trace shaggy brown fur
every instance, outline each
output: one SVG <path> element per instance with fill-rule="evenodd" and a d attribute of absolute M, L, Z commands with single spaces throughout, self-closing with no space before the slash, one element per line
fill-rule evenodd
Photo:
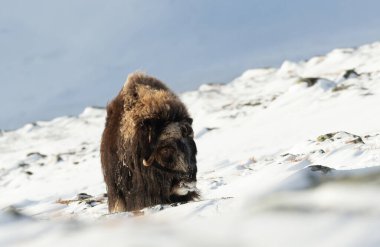
<path fill-rule="evenodd" d="M 152 77 L 139 73 L 134 73 L 129 76 L 124 86 L 116 98 L 108 104 L 106 124 L 101 143 L 101 161 L 104 178 L 107 186 L 109 212 L 131 211 L 158 204 L 165 204 L 192 200 L 199 197 L 195 187 L 197 169 L 196 164 L 196 147 L 193 137 L 193 132 L 191 127 L 192 121 L 185 106 L 176 95 L 169 90 L 163 83 Z"/>

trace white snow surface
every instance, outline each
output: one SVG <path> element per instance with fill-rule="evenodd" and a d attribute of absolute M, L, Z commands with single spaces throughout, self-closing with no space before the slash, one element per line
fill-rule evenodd
<path fill-rule="evenodd" d="M 100 138 L 104 127 L 105 110 L 89 107 L 78 117 L 61 117 L 51 121 L 29 124 L 17 130 L 0 133 L 0 246 L 268 246 L 380 246 L 380 205 L 380 42 L 352 49 L 336 49 L 328 54 L 297 63 L 286 61 L 280 68 L 256 69 L 247 71 L 227 85 L 212 84 L 200 86 L 199 90 L 182 94 L 181 98 L 188 107 L 194 119 L 195 137 L 198 149 L 198 188 L 202 194 L 201 200 L 180 205 L 159 205 L 132 213 L 108 214 L 105 185 L 102 176 L 99 155 Z M 345 72 L 353 69 L 357 72 L 344 77 Z M 307 78 L 316 78 L 309 86 Z"/>

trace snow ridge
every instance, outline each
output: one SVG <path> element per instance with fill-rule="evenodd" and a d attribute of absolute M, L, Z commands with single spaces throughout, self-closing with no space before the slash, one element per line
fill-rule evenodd
<path fill-rule="evenodd" d="M 64 246 L 82 243 L 94 246 L 109 244 L 116 246 L 134 245 L 147 246 L 156 245 L 158 241 L 171 246 L 217 245 L 224 246 L 277 246 L 287 241 L 294 246 L 377 246 L 380 242 L 376 229 L 380 226 L 379 194 L 380 168 L 380 106 L 380 42 L 351 49 L 336 49 L 328 54 L 297 63 L 285 61 L 279 69 L 272 68 L 248 70 L 229 84 L 203 84 L 198 90 L 180 95 L 193 116 L 198 155 L 198 187 L 202 193 L 202 200 L 181 205 L 158 205 L 135 213 L 108 214 L 106 192 L 101 173 L 99 157 L 99 142 L 104 125 L 105 109 L 88 107 L 78 117 L 61 117 L 51 121 L 28 124 L 17 130 L 0 133 L 0 246 Z"/>

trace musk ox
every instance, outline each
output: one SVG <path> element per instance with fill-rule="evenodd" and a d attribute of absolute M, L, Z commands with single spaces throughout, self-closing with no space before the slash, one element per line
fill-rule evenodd
<path fill-rule="evenodd" d="M 192 121 L 185 106 L 175 94 L 171 91 L 159 80 L 141 73 L 132 73 L 128 78 L 119 94 L 108 104 L 106 122 L 101 142 L 101 161 L 104 178 L 107 188 L 109 212 L 133 211 L 157 204 L 166 204 L 189 201 L 200 197 L 195 186 L 197 169 L 196 162 L 196 145 L 193 139 Z"/>

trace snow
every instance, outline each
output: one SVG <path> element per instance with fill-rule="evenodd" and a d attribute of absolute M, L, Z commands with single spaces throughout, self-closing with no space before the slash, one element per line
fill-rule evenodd
<path fill-rule="evenodd" d="M 17 130 L 0 133 L 0 246 L 67 246 L 79 244 L 89 246 L 155 246 L 269 246 L 287 245 L 296 246 L 379 246 L 380 240 L 377 230 L 380 225 L 380 201 L 379 197 L 380 167 L 380 109 L 380 42 L 352 49 L 336 49 L 328 54 L 297 63 L 285 61 L 279 69 L 271 68 L 249 70 L 228 84 L 214 84 L 202 85 L 199 90 L 182 94 L 181 98 L 189 108 L 194 120 L 195 137 L 198 149 L 198 187 L 202 194 L 201 200 L 181 205 L 159 205 L 132 213 L 108 214 L 105 191 L 99 160 L 99 145 L 105 117 L 105 109 L 88 107 L 78 117 L 61 117 L 50 121 L 28 124 Z M 308 78 L 317 78 L 311 84 L 304 82 Z M 358 73 L 344 76 L 352 68 Z"/>

